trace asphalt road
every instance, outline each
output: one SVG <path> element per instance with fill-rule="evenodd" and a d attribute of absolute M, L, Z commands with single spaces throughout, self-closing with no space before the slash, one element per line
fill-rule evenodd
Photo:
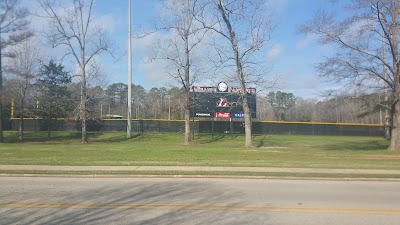
<path fill-rule="evenodd" d="M 352 224 L 372 225 L 400 224 L 400 182 L 368 181 L 338 181 L 304 180 L 233 179 L 133 178 L 41 178 L 3 177 L 0 181 L 0 224 L 164 224 L 276 224 L 280 225 L 293 224 L 319 224 Z"/>

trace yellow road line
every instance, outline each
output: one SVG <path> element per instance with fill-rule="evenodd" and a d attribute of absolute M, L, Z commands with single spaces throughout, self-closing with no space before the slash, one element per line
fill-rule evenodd
<path fill-rule="evenodd" d="M 92 203 L 94 204 L 86 203 L 72 203 L 50 202 L 0 202 L 0 208 L 33 208 L 38 209 L 45 208 L 68 209 L 137 209 L 160 210 L 208 210 L 213 211 L 217 210 L 226 211 L 253 211 L 276 212 L 303 213 L 329 213 L 352 214 L 368 214 L 391 215 L 400 215 L 400 209 L 357 208 L 329 208 L 289 206 L 273 206 L 251 205 L 242 205 L 210 204 L 114 204 L 110 203 L 108 204 Z"/>

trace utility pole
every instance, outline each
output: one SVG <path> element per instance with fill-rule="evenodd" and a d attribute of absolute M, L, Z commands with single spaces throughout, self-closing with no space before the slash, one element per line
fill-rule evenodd
<path fill-rule="evenodd" d="M 131 0 L 128 0 L 128 49 L 128 104 L 127 123 L 127 137 L 128 139 L 132 137 L 132 133 L 131 135 L 132 129 L 131 124 L 132 116 L 132 55 L 131 36 Z"/>

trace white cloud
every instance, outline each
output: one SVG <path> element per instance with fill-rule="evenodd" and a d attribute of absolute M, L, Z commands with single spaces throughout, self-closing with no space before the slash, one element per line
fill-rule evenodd
<path fill-rule="evenodd" d="M 290 0 L 271 0 L 267 3 L 269 3 L 269 5 L 273 11 L 277 12 L 281 12 L 287 9 L 288 5 L 290 4 Z"/>
<path fill-rule="evenodd" d="M 100 26 L 102 28 L 106 31 L 111 33 L 116 31 L 117 29 L 116 21 L 118 21 L 118 19 L 112 14 L 106 14 L 102 15 L 97 15 L 96 18 L 96 25 Z"/>
<path fill-rule="evenodd" d="M 271 61 L 278 61 L 282 56 L 284 49 L 284 47 L 280 44 L 277 44 L 273 45 L 271 50 L 269 51 L 267 55 L 267 59 Z"/>
<path fill-rule="evenodd" d="M 300 40 L 296 45 L 296 46 L 295 50 L 297 51 L 301 51 L 305 49 L 309 46 L 314 42 L 316 41 L 317 37 L 316 35 L 312 34 L 311 35 L 307 35 L 304 39 Z"/>
<path fill-rule="evenodd" d="M 308 47 L 310 43 L 307 38 L 305 39 L 304 39 L 300 41 L 296 44 L 296 51 L 301 51 L 307 47 L 307 45 Z"/>
<path fill-rule="evenodd" d="M 150 63 L 141 61 L 137 66 L 138 66 L 138 72 L 137 76 L 145 76 L 141 78 L 144 84 L 149 84 L 149 87 L 153 87 L 164 86 L 168 84 L 174 83 L 174 81 L 165 71 L 166 63 L 160 60 L 157 61 L 149 62 Z"/>
<path fill-rule="evenodd" d="M 152 46 L 153 45 L 157 44 L 157 39 L 160 38 L 160 34 L 154 33 L 147 36 L 140 38 L 132 38 L 132 46 L 134 54 L 147 54 L 148 52 L 148 48 Z"/>

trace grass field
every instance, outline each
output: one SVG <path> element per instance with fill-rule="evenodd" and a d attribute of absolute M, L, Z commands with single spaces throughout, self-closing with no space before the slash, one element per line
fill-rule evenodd
<path fill-rule="evenodd" d="M 183 134 L 140 134 L 127 141 L 125 133 L 103 133 L 89 134 L 89 144 L 80 144 L 80 134 L 64 132 L 53 132 L 51 141 L 46 141 L 46 132 L 26 132 L 25 143 L 15 143 L 17 132 L 5 132 L 5 143 L 0 145 L 0 164 L 5 165 L 83 165 L 102 166 L 106 165 L 115 166 L 121 165 L 150 166 L 239 166 L 262 167 L 309 168 L 337 168 L 360 169 L 400 169 L 400 152 L 387 151 L 388 141 L 379 137 L 310 136 L 290 135 L 262 135 L 253 137 L 253 148 L 244 148 L 244 137 L 239 135 L 234 136 L 228 135 L 201 135 L 196 135 L 193 145 L 187 146 L 182 145 Z"/>

